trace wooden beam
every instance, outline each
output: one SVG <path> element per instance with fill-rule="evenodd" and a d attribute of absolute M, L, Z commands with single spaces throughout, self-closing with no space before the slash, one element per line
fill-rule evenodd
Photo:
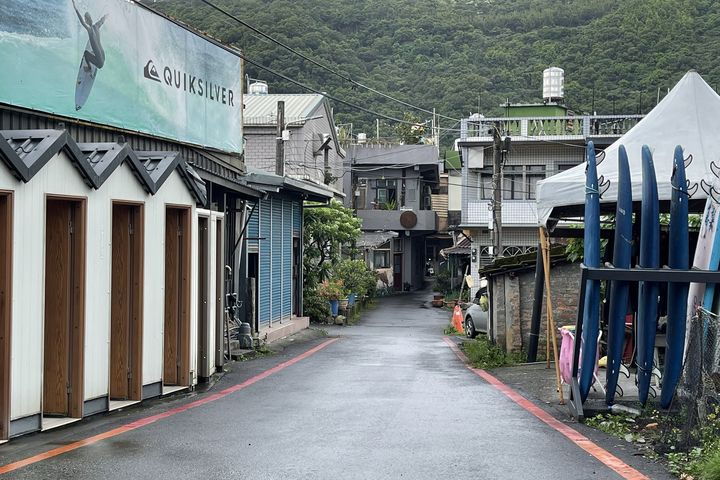
<path fill-rule="evenodd" d="M 545 278 L 546 301 L 547 323 L 547 329 L 548 335 L 552 338 L 553 352 L 556 375 L 556 385 L 559 395 L 560 405 L 565 404 L 564 397 L 564 393 L 562 388 L 557 345 L 557 339 L 555 331 L 555 324 L 553 314 L 551 298 L 550 265 L 550 248 L 549 239 L 546 231 L 543 227 L 539 227 L 539 232 L 541 247 L 543 251 L 543 259 Z M 548 344 L 548 358 L 549 356 L 549 342 Z"/>

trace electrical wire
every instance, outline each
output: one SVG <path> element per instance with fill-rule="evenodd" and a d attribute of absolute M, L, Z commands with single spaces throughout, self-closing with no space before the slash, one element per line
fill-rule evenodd
<path fill-rule="evenodd" d="M 261 64 L 249 59 L 244 53 L 238 53 L 239 56 L 252 65 L 274 75 L 314 93 L 321 95 L 337 102 L 358 110 L 399 123 L 411 125 L 417 125 L 417 123 L 393 117 L 388 115 L 382 114 L 358 105 L 344 100 L 314 88 L 302 83 Z"/>
<path fill-rule="evenodd" d="M 222 8 L 207 0 L 199 0 L 203 3 L 256 33 L 318 67 L 344 80 L 349 82 L 358 87 L 365 89 L 392 101 L 428 114 L 434 114 L 441 118 L 457 121 L 457 119 L 436 113 L 401 100 L 363 84 L 340 72 L 317 61 L 304 54 L 275 38 L 265 33 Z"/>

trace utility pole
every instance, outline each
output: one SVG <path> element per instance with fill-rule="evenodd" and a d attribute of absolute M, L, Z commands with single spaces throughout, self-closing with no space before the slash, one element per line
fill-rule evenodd
<path fill-rule="evenodd" d="M 379 130 L 380 132 L 379 118 L 377 118 L 376 121 L 376 137 L 378 145 L 380 144 L 380 139 Z"/>
<path fill-rule="evenodd" d="M 276 174 L 283 177 L 285 173 L 284 156 L 284 142 L 283 138 L 284 124 L 284 101 L 278 101 L 277 106 L 277 121 L 276 154 Z"/>
<path fill-rule="evenodd" d="M 501 218 L 502 208 L 501 173 L 502 151 L 502 141 L 499 129 L 499 122 L 496 122 L 493 129 L 493 179 L 492 183 L 493 189 L 493 202 L 492 206 L 493 218 L 493 252 L 495 258 L 502 257 L 502 223 Z"/>

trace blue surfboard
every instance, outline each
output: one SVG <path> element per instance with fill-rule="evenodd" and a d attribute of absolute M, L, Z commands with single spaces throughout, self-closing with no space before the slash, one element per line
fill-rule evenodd
<path fill-rule="evenodd" d="M 667 305 L 667 344 L 660 402 L 662 408 L 668 408 L 672 401 L 677 383 L 682 373 L 683 355 L 685 339 L 687 305 L 689 284 L 672 282 L 668 284 Z M 688 196 L 683 153 L 681 146 L 677 146 L 674 153 L 673 172 L 671 180 L 672 188 L 670 219 L 668 267 L 672 269 L 680 269 L 687 270 L 689 266 L 688 209 Z"/>
<path fill-rule="evenodd" d="M 582 355 L 580 361 L 579 386 L 582 403 L 586 400 L 589 390 L 592 385 L 596 362 L 599 325 L 600 282 L 596 280 L 587 280 L 585 292 L 582 331 Z M 599 267 L 600 259 L 599 188 L 597 174 L 596 156 L 593 142 L 591 140 L 586 147 L 586 188 L 584 226 L 584 265 L 588 267 Z"/>
<path fill-rule="evenodd" d="M 84 57 L 84 52 L 87 51 L 92 52 L 90 42 L 88 41 L 84 50 L 81 60 L 76 82 L 75 95 L 75 106 L 76 110 L 80 110 L 84 105 L 87 100 L 92 89 L 97 72 L 97 67 L 93 64 L 88 65 Z M 89 66 L 89 70 L 85 69 Z"/>
<path fill-rule="evenodd" d="M 637 377 L 639 401 L 643 404 L 647 402 L 653 366 L 654 346 L 657 327 L 657 316 L 659 287 L 657 282 L 639 282 L 639 292 L 636 345 L 637 349 Z M 659 208 L 656 178 L 652 154 L 645 144 L 642 148 L 642 185 L 640 251 L 640 268 L 659 269 Z"/>
<path fill-rule="evenodd" d="M 606 377 L 607 382 L 606 391 L 606 404 L 613 405 L 621 364 L 625 333 L 625 318 L 628 306 L 629 290 L 629 283 L 625 281 L 613 281 L 610 286 L 607 350 L 608 349 Z M 613 257 L 613 267 L 627 269 L 631 267 L 632 245 L 632 192 L 631 179 L 628 159 L 625 147 L 620 145 L 618 155 L 618 175 L 616 217 Z"/>

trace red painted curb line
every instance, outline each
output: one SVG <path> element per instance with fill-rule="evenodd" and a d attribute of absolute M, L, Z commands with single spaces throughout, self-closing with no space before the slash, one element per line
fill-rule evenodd
<path fill-rule="evenodd" d="M 576 430 L 558 420 L 527 399 L 486 371 L 472 367 L 469 363 L 468 359 L 452 340 L 444 336 L 445 341 L 461 361 L 466 364 L 467 368 L 504 394 L 521 407 L 563 435 L 623 478 L 629 480 L 650 480 L 649 478 L 596 444 Z"/>
<path fill-rule="evenodd" d="M 171 409 L 162 413 L 143 418 L 108 431 L 59 447 L 44 452 L 0 467 L 0 474 L 5 474 L 24 467 L 80 448 L 131 431 L 196 407 L 210 403 L 243 389 L 312 355 L 338 340 L 338 337 L 328 340 L 305 352 L 293 358 L 255 376 L 241 383 L 182 406 Z"/>

